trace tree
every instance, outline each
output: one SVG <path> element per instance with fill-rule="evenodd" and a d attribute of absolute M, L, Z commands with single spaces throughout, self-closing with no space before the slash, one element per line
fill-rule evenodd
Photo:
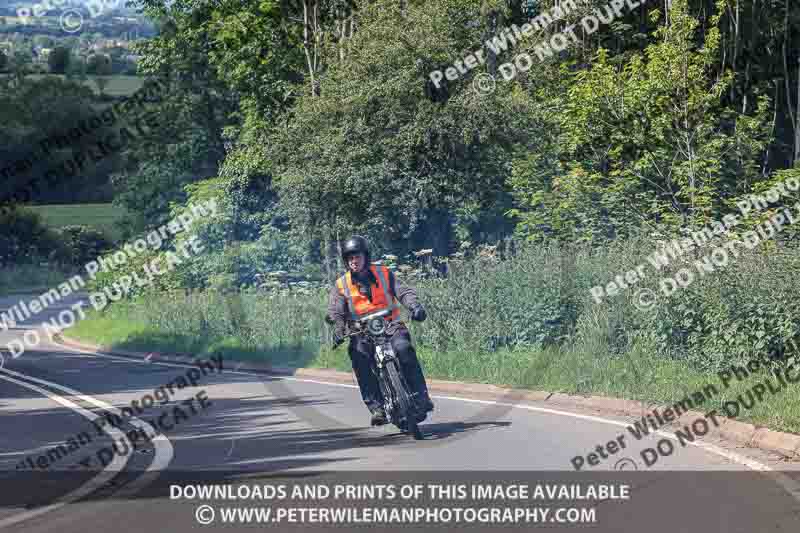
<path fill-rule="evenodd" d="M 111 59 L 109 56 L 101 54 L 96 54 L 89 57 L 87 64 L 87 73 L 91 75 L 95 76 L 95 81 L 101 96 L 104 96 L 104 92 L 109 82 L 108 78 L 112 73 L 112 64 Z"/>
<path fill-rule="evenodd" d="M 86 60 L 80 56 L 75 56 L 70 59 L 66 73 L 68 78 L 74 78 L 80 81 L 85 81 L 87 78 L 87 67 Z"/>
<path fill-rule="evenodd" d="M 33 61 L 32 54 L 28 51 L 23 49 L 21 50 L 16 50 L 9 62 L 9 70 L 17 81 L 17 83 L 21 83 L 30 72 L 32 67 Z"/>
<path fill-rule="evenodd" d="M 83 84 L 52 76 L 46 76 L 39 79 L 28 78 L 0 93 L 0 158 L 2 170 L 12 169 L 0 183 L 0 204 L 13 191 L 22 191 L 30 187 L 35 200 L 56 203 L 64 203 L 78 199 L 85 193 L 91 194 L 107 186 L 109 173 L 115 161 L 113 157 L 108 157 L 98 163 L 85 163 L 81 171 L 70 174 L 67 170 L 46 176 L 49 170 L 59 168 L 67 157 L 71 158 L 99 140 L 106 138 L 110 131 L 104 124 L 82 131 L 80 139 L 55 142 L 55 136 L 84 124 L 89 124 L 89 119 L 98 113 L 93 107 L 95 97 L 93 91 Z M 50 139 L 40 151 L 36 149 L 45 139 Z"/>
<path fill-rule="evenodd" d="M 563 96 L 551 100 L 558 117 L 548 134 L 553 140 L 550 150 L 527 154 L 515 162 L 514 186 L 519 205 L 527 208 L 516 211 L 526 235 L 535 239 L 553 235 L 568 241 L 598 242 L 632 235 L 644 225 L 666 230 L 705 225 L 721 217 L 728 199 L 747 190 L 748 185 L 758 180 L 769 136 L 769 98 L 761 94 L 756 100 L 755 108 L 746 113 L 726 106 L 723 98 L 734 80 L 730 73 L 717 77 L 714 71 L 719 51 L 719 30 L 712 25 L 700 46 L 694 41 L 699 21 L 689 13 L 687 0 L 672 0 L 668 23 L 655 30 L 656 40 L 641 53 L 631 54 L 626 62 L 613 61 L 607 50 L 600 49 L 590 69 L 576 71 L 568 81 Z"/>
<path fill-rule="evenodd" d="M 270 158 L 280 199 L 294 227 L 325 242 L 338 240 L 336 235 L 355 230 L 368 232 L 377 243 L 402 253 L 418 247 L 434 248 L 436 254 L 448 254 L 465 219 L 496 237 L 510 230 L 502 221 L 502 211 L 511 205 L 505 184 L 511 146 L 534 136 L 534 124 L 523 120 L 527 101 L 511 96 L 503 86 L 492 96 L 479 96 L 468 82 L 453 87 L 448 102 L 433 102 L 426 91 L 425 81 L 436 61 L 423 59 L 455 57 L 472 42 L 479 42 L 481 28 L 463 31 L 469 21 L 481 18 L 479 8 L 458 1 L 402 6 L 392 0 L 379 0 L 361 8 L 358 27 L 343 58 L 335 50 L 326 58 L 328 65 L 318 91 L 308 90 L 293 109 L 293 120 L 267 143 L 275 149 L 265 157 Z M 452 30 L 443 36 L 442 27 Z"/>
<path fill-rule="evenodd" d="M 48 62 L 51 74 L 65 74 L 70 62 L 71 54 L 69 49 L 63 46 L 59 46 L 52 50 L 48 57 Z"/>
<path fill-rule="evenodd" d="M 224 231 L 231 259 L 260 239 L 284 239 L 313 263 L 331 254 L 339 235 L 354 230 L 367 232 L 378 244 L 399 253 L 424 246 L 446 254 L 458 240 L 493 243 L 516 227 L 523 236 L 589 241 L 624 237 L 640 230 L 643 223 L 669 226 L 703 224 L 723 212 L 727 202 L 776 169 L 789 166 L 800 145 L 798 50 L 800 11 L 795 0 L 661 0 L 612 16 L 604 0 L 134 0 L 160 30 L 156 37 L 136 44 L 141 73 L 170 79 L 170 94 L 156 106 L 168 128 L 126 152 L 126 170 L 118 176 L 115 200 L 137 216 L 139 228 L 164 220 L 169 205 L 186 201 L 185 185 L 207 178 L 223 188 L 229 217 L 214 230 Z M 446 68 L 514 24 L 521 29 L 533 9 L 541 15 L 556 8 L 571 12 L 501 52 L 487 51 L 486 62 L 435 89 L 428 74 Z M 535 67 L 511 80 L 500 80 L 499 66 L 523 50 L 531 55 Z M 544 58 L 541 44 L 570 26 L 576 31 L 569 47 Z M 493 94 L 476 95 L 472 84 L 478 74 L 498 80 Z M 580 20 L 590 15 L 603 23 L 590 32 Z"/>
<path fill-rule="evenodd" d="M 36 35 L 33 39 L 34 45 L 43 48 L 52 48 L 54 44 L 53 39 L 45 35 Z"/>

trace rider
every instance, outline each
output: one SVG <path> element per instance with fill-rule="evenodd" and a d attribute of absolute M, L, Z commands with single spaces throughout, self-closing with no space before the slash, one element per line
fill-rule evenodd
<path fill-rule="evenodd" d="M 424 376 L 411 341 L 410 333 L 403 322 L 397 320 L 399 315 L 398 300 L 409 310 L 412 320 L 424 321 L 427 316 L 413 289 L 400 283 L 387 267 L 370 263 L 370 253 L 366 239 L 356 235 L 347 240 L 342 247 L 342 257 L 348 271 L 337 280 L 330 293 L 328 315 L 335 323 L 334 348 L 344 342 L 345 328 L 347 322 L 368 314 L 392 308 L 391 320 L 387 326 L 392 346 L 399 359 L 412 393 L 420 396 L 428 412 L 434 408 L 429 396 Z M 387 423 L 386 414 L 382 406 L 380 389 L 376 377 L 371 370 L 370 362 L 374 352 L 374 347 L 369 340 L 361 336 L 350 337 L 349 353 L 363 399 L 372 414 L 371 422 L 373 426 Z"/>

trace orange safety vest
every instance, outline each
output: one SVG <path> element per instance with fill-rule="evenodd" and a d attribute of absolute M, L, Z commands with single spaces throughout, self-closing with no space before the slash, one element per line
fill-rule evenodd
<path fill-rule="evenodd" d="M 400 311 L 397 301 L 390 290 L 389 279 L 389 269 L 385 266 L 372 264 L 369 268 L 378 281 L 379 286 L 377 291 L 373 289 L 372 294 L 373 298 L 372 302 L 358 290 L 358 286 L 353 282 L 350 270 L 343 276 L 337 279 L 336 283 L 340 294 L 346 298 L 352 320 L 357 320 L 366 315 L 387 309 L 391 309 L 390 319 L 395 320 L 399 317 Z"/>

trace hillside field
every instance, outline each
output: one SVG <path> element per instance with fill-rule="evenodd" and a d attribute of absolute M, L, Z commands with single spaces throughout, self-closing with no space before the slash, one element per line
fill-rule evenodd
<path fill-rule="evenodd" d="M 122 211 L 109 203 L 100 204 L 85 204 L 51 205 L 30 206 L 29 208 L 40 215 L 49 227 L 58 228 L 70 225 L 87 225 L 102 231 L 109 237 L 116 241 L 119 237 L 119 233 L 113 223 L 121 217 Z"/>

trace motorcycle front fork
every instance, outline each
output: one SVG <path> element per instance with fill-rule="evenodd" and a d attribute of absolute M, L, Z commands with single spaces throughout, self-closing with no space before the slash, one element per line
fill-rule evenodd
<path fill-rule="evenodd" d="M 376 344 L 375 349 L 375 364 L 374 369 L 382 397 L 384 409 L 389 417 L 393 419 L 394 409 L 394 405 L 388 382 L 388 377 L 384 376 L 385 369 L 384 368 L 386 364 L 391 364 L 390 361 L 394 359 L 400 371 L 402 372 L 402 368 L 396 358 L 390 345 L 382 345 Z"/>

